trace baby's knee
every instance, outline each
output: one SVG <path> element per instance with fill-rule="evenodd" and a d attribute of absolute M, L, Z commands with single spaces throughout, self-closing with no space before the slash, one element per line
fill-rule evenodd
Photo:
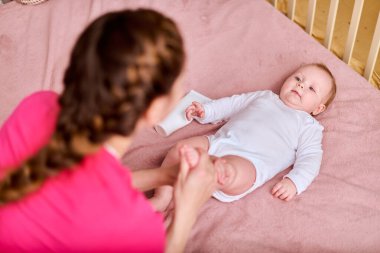
<path fill-rule="evenodd" d="M 174 153 L 178 154 L 181 147 L 183 147 L 183 145 L 182 141 L 181 141 L 177 143 L 170 149 L 169 153 Z"/>
<path fill-rule="evenodd" d="M 207 137 L 201 136 L 199 137 L 194 137 L 182 140 L 175 144 L 169 151 L 167 155 L 168 156 L 174 158 L 178 158 L 179 156 L 180 149 L 185 145 L 190 146 L 194 148 L 200 148 L 206 150 L 208 150 L 208 141 Z"/>

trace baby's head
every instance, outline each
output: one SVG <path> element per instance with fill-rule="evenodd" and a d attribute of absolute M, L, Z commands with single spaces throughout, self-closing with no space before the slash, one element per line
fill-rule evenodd
<path fill-rule="evenodd" d="M 336 84 L 335 79 L 330 70 L 323 64 L 317 63 L 303 65 L 286 79 L 281 88 L 280 95 L 280 99 L 288 106 L 294 109 L 304 111 L 314 116 L 315 116 L 326 110 L 328 106 L 334 99 L 336 92 Z"/>

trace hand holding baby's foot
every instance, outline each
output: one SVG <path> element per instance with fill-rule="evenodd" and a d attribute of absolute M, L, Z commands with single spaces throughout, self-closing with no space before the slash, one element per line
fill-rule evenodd
<path fill-rule="evenodd" d="M 190 168 L 192 168 L 196 167 L 199 161 L 200 157 L 200 156 L 197 150 L 194 148 L 190 146 L 185 145 L 181 148 L 180 152 L 185 158 L 187 163 L 188 163 Z"/>
<path fill-rule="evenodd" d="M 149 199 L 150 202 L 153 206 L 156 211 L 163 213 L 165 220 L 169 213 L 171 213 L 173 208 L 172 201 L 173 193 L 172 186 L 165 185 L 160 187 L 156 189 L 153 197 Z M 193 168 L 197 166 L 198 162 L 199 162 L 200 156 L 197 150 L 190 146 L 184 145 L 179 151 L 181 156 L 183 156 L 188 164 L 189 168 Z M 175 178 L 177 178 L 178 173 L 178 169 L 175 171 L 172 167 L 168 167 L 170 172 L 175 172 Z M 169 222 L 165 224 L 169 224 Z"/>
<path fill-rule="evenodd" d="M 219 158 L 214 157 L 213 160 L 214 168 L 216 169 L 217 173 L 217 179 L 218 187 L 219 189 L 223 189 L 231 184 L 232 176 L 231 167 L 226 164 L 226 160 Z M 197 166 L 200 158 L 199 152 L 194 148 L 190 146 L 184 145 L 181 149 L 180 151 L 181 155 L 185 157 L 186 161 L 189 165 L 190 168 L 193 168 Z"/>
<path fill-rule="evenodd" d="M 272 195 L 277 198 L 287 201 L 289 201 L 296 195 L 297 191 L 295 184 L 288 178 L 284 178 L 279 182 L 272 188 Z"/>

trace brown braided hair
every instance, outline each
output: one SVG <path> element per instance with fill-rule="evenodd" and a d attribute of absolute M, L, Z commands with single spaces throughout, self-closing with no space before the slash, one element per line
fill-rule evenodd
<path fill-rule="evenodd" d="M 169 94 L 175 80 L 181 72 L 185 57 L 182 38 L 174 22 L 156 11 L 144 9 L 108 13 L 100 17 L 90 24 L 80 36 L 73 49 L 68 67 L 64 76 L 64 89 L 59 98 L 59 104 L 61 108 L 57 121 L 55 130 L 49 142 L 38 153 L 16 169 L 12 169 L 6 177 L 0 181 L 0 203 L 4 204 L 8 202 L 18 200 L 27 194 L 38 189 L 45 180 L 61 171 L 79 163 L 87 155 L 97 151 L 104 142 L 113 134 L 128 136 L 133 132 L 137 122 L 148 108 L 153 100 L 159 96 Z"/>

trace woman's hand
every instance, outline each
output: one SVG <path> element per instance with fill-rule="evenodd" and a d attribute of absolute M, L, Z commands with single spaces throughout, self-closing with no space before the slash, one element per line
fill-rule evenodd
<path fill-rule="evenodd" d="M 199 159 L 198 163 L 195 167 L 191 168 L 190 165 L 184 156 L 185 151 L 188 147 L 185 146 L 180 149 L 181 158 L 180 165 L 180 169 L 175 187 L 174 195 L 175 205 L 176 209 L 180 208 L 184 209 L 183 205 L 197 211 L 211 196 L 216 189 L 217 185 L 217 174 L 213 162 L 207 152 L 200 149 L 196 149 L 199 154 Z"/>
<path fill-rule="evenodd" d="M 134 171 L 132 173 L 132 185 L 137 189 L 143 192 L 146 191 L 151 190 L 164 185 L 174 185 L 177 180 L 179 169 L 179 164 L 174 164 L 176 165 L 157 168 L 149 169 L 145 169 Z"/>
<path fill-rule="evenodd" d="M 287 201 L 289 201 L 296 195 L 297 191 L 295 184 L 288 178 L 284 178 L 273 187 L 272 191 L 272 195 L 280 199 Z"/>
<path fill-rule="evenodd" d="M 174 189 L 174 216 L 173 221 L 167 231 L 167 245 L 166 252 L 182 252 L 184 248 L 192 227 L 196 220 L 198 212 L 201 207 L 211 196 L 217 187 L 217 177 L 214 165 L 206 151 L 200 149 L 196 149 L 199 154 L 199 162 L 195 167 L 191 167 L 186 159 L 183 155 L 187 147 L 183 147 L 180 151 L 181 155 L 180 168 L 177 180 Z"/>
<path fill-rule="evenodd" d="M 191 120 L 195 117 L 204 118 L 205 114 L 204 109 L 201 103 L 195 101 L 194 100 L 190 106 L 186 108 L 185 112 L 187 120 Z"/>

